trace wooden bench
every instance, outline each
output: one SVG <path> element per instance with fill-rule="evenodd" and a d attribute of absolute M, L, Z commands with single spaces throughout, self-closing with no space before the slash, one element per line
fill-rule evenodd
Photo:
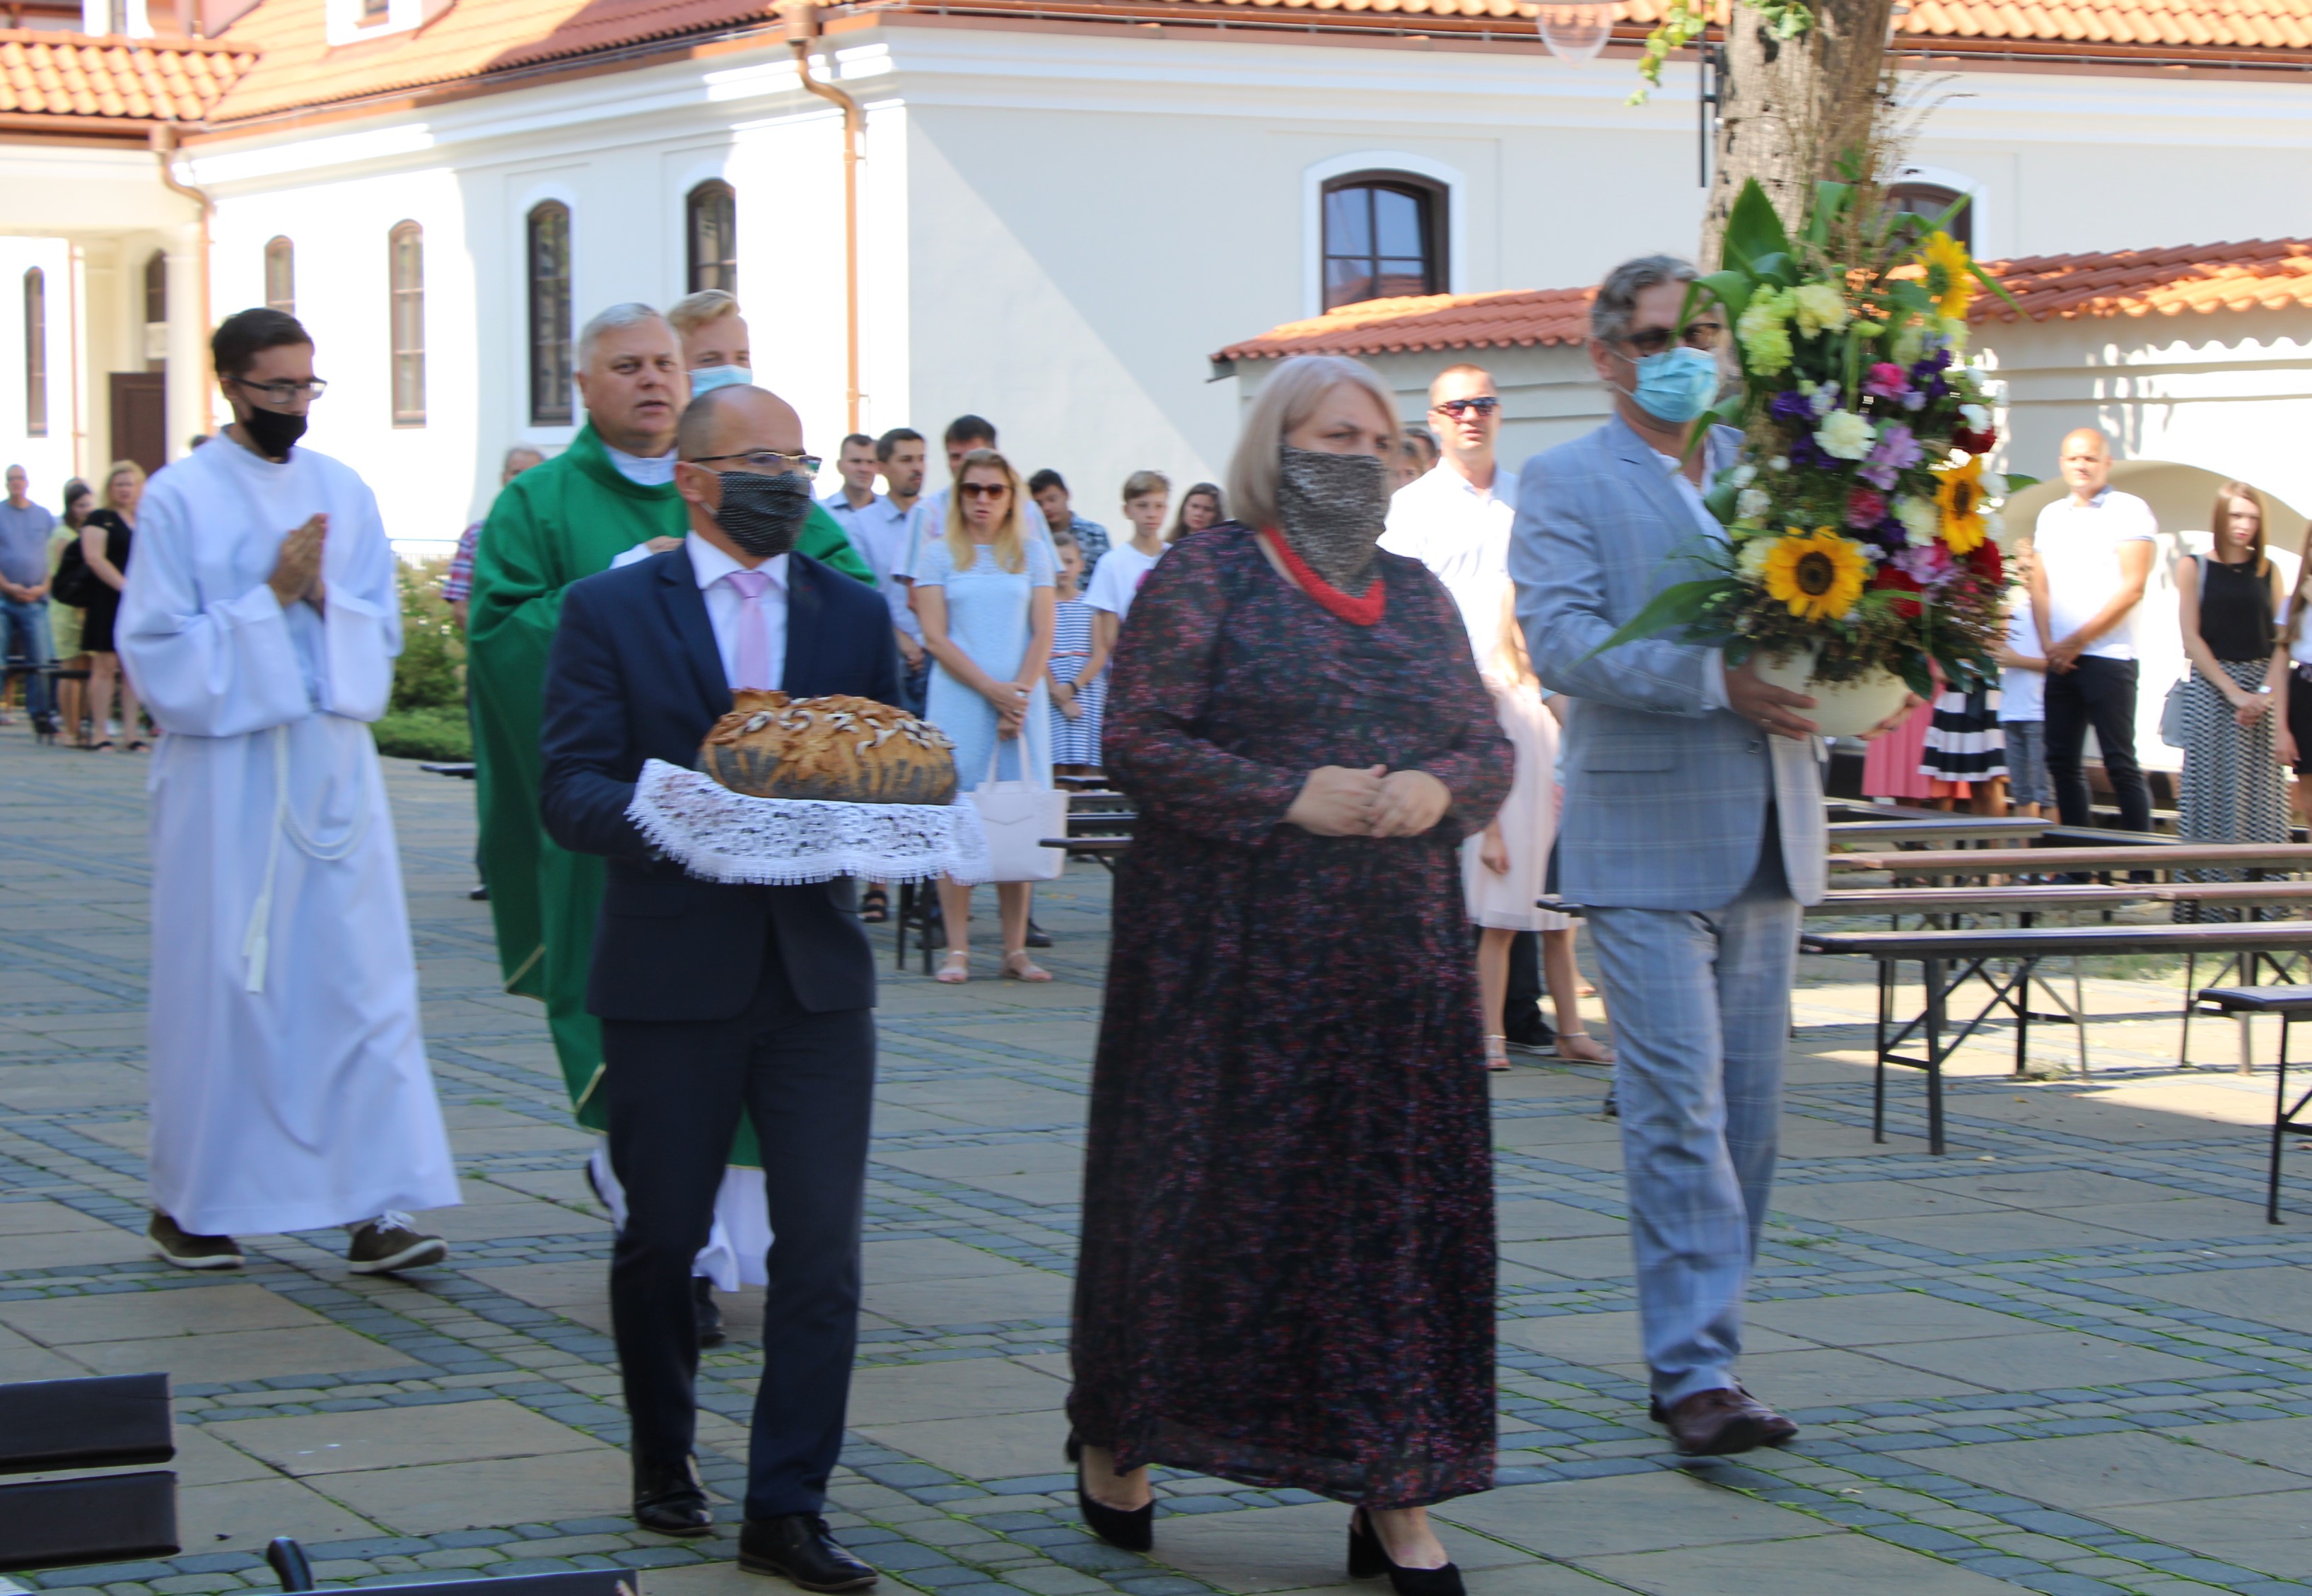
<path fill-rule="evenodd" d="M 635 1570 L 608 1568 L 405 1583 L 372 1584 L 361 1587 L 366 1596 L 639 1596 L 640 1578 Z M 278 1538 L 268 1545 L 266 1555 L 285 1593 L 312 1592 L 318 1589 L 307 1554 L 294 1539 Z"/>
<path fill-rule="evenodd" d="M 2125 954 L 2312 952 L 2312 921 L 2265 921 L 2236 923 L 2069 926 L 1866 932 L 1805 931 L 1800 944 L 1806 954 L 1870 957 L 1878 965 L 1878 990 L 1873 1090 L 1873 1139 L 1884 1141 L 1886 1070 L 1890 1064 L 1919 1069 L 1927 1077 L 1930 1151 L 1940 1156 L 1945 1149 L 1942 1071 L 1949 1055 L 2001 1007 L 2016 1017 L 2015 1070 L 2025 1072 L 2031 1020 L 2068 1020 L 2084 1031 L 2085 1014 L 2035 1015 L 2027 1000 L 2038 964 L 2046 957 Z M 1896 977 L 1905 962 L 1920 964 L 1924 994 L 1920 1012 L 1897 1025 L 1895 1019 Z M 1975 1017 L 1953 1028 L 1947 1009 L 1953 992 L 1969 980 L 1982 981 L 1991 996 Z M 1922 1033 L 1925 1049 L 1923 1058 L 1899 1051 Z M 1992 968 L 1996 961 L 2014 961 L 2010 971 Z"/>
<path fill-rule="evenodd" d="M 0 1474 L 38 1473 L 168 1461 L 175 1456 L 168 1377 L 155 1373 L 0 1385 Z M 0 1571 L 55 1568 L 178 1553 L 174 1471 L 155 1471 L 0 1485 Z"/>
<path fill-rule="evenodd" d="M 1830 854 L 1826 864 L 1833 874 L 1889 873 L 1900 879 L 2062 872 L 2066 874 L 2225 869 L 2300 872 L 2312 869 L 2312 844 L 2253 844 L 2149 843 L 2122 847 L 2054 847 Z"/>
<path fill-rule="evenodd" d="M 420 767 L 423 772 L 456 779 L 476 780 L 476 766 L 473 761 L 461 762 L 422 762 Z"/>
<path fill-rule="evenodd" d="M 1830 846 L 1860 848 L 1939 842 L 1959 846 L 2022 845 L 2035 841 L 2047 830 L 2047 823 L 2035 819 L 2003 819 L 1949 815 L 1940 817 L 1831 821 L 1826 828 Z"/>
<path fill-rule="evenodd" d="M 2245 1018 L 2256 1014 L 2277 1014 L 2281 1021 L 2273 1120 L 2271 1133 L 2267 1181 L 2267 1223 L 2280 1225 L 2279 1200 L 2284 1134 L 2312 1134 L 2312 1122 L 2301 1118 L 2308 1102 L 2312 1102 L 2312 1089 L 2308 1089 L 2291 1104 L 2288 1098 L 2289 1035 L 2291 1025 L 2299 1019 L 2312 1017 L 2312 986 L 2212 988 L 2201 990 L 2193 1006 L 2211 1014 Z"/>

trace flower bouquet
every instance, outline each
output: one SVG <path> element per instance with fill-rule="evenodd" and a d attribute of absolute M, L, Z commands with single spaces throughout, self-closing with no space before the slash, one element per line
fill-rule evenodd
<path fill-rule="evenodd" d="M 1724 650 L 1730 664 L 1756 657 L 1763 677 L 1817 698 L 1810 715 L 1827 735 L 1858 735 L 1900 709 L 1904 688 L 1931 697 L 1936 669 L 1951 687 L 1970 688 L 1994 670 L 1988 649 L 2003 630 L 2000 501 L 2031 478 L 2002 478 L 1984 467 L 1997 438 L 1977 371 L 1965 364 L 1967 303 L 1979 283 L 2006 296 L 1935 220 L 1918 235 L 1916 216 L 1878 214 L 1876 191 L 1852 183 L 1820 183 L 1800 238 L 1791 238 L 1755 179 L 1744 188 L 1728 220 L 1721 268 L 1694 283 L 1686 311 L 1714 299 L 1731 321 L 1741 386 L 1698 420 L 1689 448 L 1698 448 L 1712 424 L 1738 425 L 1745 436 L 1739 463 L 1720 474 L 1706 500 L 1729 536 L 1699 551 L 1711 574 L 1666 588 L 1605 646 L 1668 632 Z"/>

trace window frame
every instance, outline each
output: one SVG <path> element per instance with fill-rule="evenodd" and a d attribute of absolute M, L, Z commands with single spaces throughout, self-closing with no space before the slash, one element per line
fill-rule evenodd
<path fill-rule="evenodd" d="M 1331 203 L 1336 196 L 1348 190 L 1396 192 L 1414 199 L 1418 206 L 1423 239 L 1423 295 L 1450 292 L 1453 185 L 1439 178 L 1397 167 L 1368 167 L 1324 178 L 1317 190 L 1317 266 L 1318 313 L 1395 295 L 1370 294 L 1355 299 L 1333 300 L 1330 266 L 1336 259 L 1354 258 L 1334 251 L 1328 228 Z M 1362 257 L 1374 268 L 1369 283 L 1379 279 L 1377 238 Z"/>
<path fill-rule="evenodd" d="M 22 278 L 26 420 L 26 436 L 43 439 L 48 435 L 48 401 L 46 276 L 43 267 L 28 267 Z"/>
<path fill-rule="evenodd" d="M 264 248 L 263 266 L 264 302 L 267 308 L 293 316 L 295 312 L 294 243 L 285 234 L 269 239 Z"/>
<path fill-rule="evenodd" d="M 736 295 L 738 271 L 735 189 L 727 180 L 713 177 L 693 186 L 684 198 L 687 293 L 715 288 Z M 710 221 L 722 224 L 723 255 L 714 259 L 706 257 L 705 234 Z M 720 203 L 721 216 L 711 216 L 707 207 Z"/>
<path fill-rule="evenodd" d="M 575 397 L 574 331 L 571 317 L 574 208 L 565 201 L 548 197 L 530 205 L 524 218 L 524 256 L 530 421 L 535 426 L 567 426 L 575 423 Z M 552 273 L 540 272 L 540 254 L 547 224 L 558 224 L 559 261 Z"/>
<path fill-rule="evenodd" d="M 1950 236 L 1974 254 L 1977 193 L 1956 188 L 1949 183 L 1920 177 L 1905 176 L 1885 188 L 1886 209 L 1918 216 L 1922 226 L 1958 200 L 1966 203 L 1953 218 Z M 1906 199 L 1922 199 L 1928 196 L 1940 196 L 1928 209 L 1915 210 L 1897 203 Z"/>
<path fill-rule="evenodd" d="M 413 220 L 405 220 L 389 230 L 389 309 L 390 395 L 392 424 L 397 428 L 423 428 L 426 423 L 424 249 L 423 226 Z"/>

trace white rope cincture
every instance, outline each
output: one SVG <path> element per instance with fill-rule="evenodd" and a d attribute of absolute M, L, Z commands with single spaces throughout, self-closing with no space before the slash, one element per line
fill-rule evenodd
<path fill-rule="evenodd" d="M 254 995 L 264 991 L 269 956 L 269 925 L 283 835 L 305 856 L 322 863 L 340 862 L 352 855 L 364 837 L 371 816 L 367 781 L 357 774 L 355 789 L 356 811 L 341 841 L 325 845 L 314 840 L 294 815 L 289 797 L 289 728 L 286 723 L 272 728 L 276 804 L 267 836 L 266 867 L 241 951 L 246 964 L 244 990 Z"/>

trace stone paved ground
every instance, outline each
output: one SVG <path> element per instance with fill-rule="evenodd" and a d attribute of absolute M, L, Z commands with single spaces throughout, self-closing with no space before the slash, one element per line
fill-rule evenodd
<path fill-rule="evenodd" d="M 1916 1083 L 1897 1084 L 1897 1137 L 1875 1147 L 1866 1133 L 1869 990 L 1838 967 L 1811 971 L 1800 997 L 1779 1211 L 1768 1240 L 1747 1378 L 1806 1425 L 1790 1451 L 1681 1467 L 1642 1414 L 1616 1142 L 1594 1071 L 1525 1066 L 1496 1088 L 1502 1246 L 1502 1489 L 1444 1507 L 1448 1541 L 1479 1596 L 1899 1592 L 1919 1595 L 2312 1591 L 2312 1297 L 2301 1269 L 2312 1205 L 2299 1197 L 2280 1230 L 2261 1223 L 2256 1131 L 2270 1080 L 2172 1073 L 2174 983 L 2091 981 L 2098 1081 L 2010 1080 L 2000 1042 L 1978 1056 L 1953 1103 L 1954 1149 L 1933 1160 L 1917 1139 Z M 271 1589 L 256 1553 L 273 1534 L 302 1537 L 331 1583 L 617 1565 L 642 1569 L 644 1596 L 719 1596 L 744 1589 L 729 1538 L 683 1545 L 636 1531 L 624 1515 L 623 1424 L 605 1319 L 606 1225 L 589 1198 L 536 1009 L 498 992 L 483 909 L 468 902 L 470 789 L 394 763 L 390 775 L 424 978 L 426 1033 L 456 1138 L 469 1206 L 434 1217 L 458 1244 L 452 1265 L 401 1282 L 348 1277 L 334 1235 L 257 1239 L 250 1269 L 228 1279 L 180 1275 L 147 1258 L 141 1242 L 145 891 L 140 759 L 34 750 L 20 729 L 0 734 L 0 1380 L 165 1368 L 176 1379 L 185 1554 L 168 1560 L 19 1577 L 70 1596 Z M 1104 957 L 1105 877 L 1087 866 L 1043 895 L 1056 984 L 886 982 L 864 1342 L 834 1519 L 846 1539 L 898 1581 L 939 1596 L 1171 1596 L 1341 1588 L 1342 1510 L 1302 1495 L 1169 1478 L 1154 1558 L 1114 1552 L 1079 1530 L 1060 1462 L 1066 1306 L 1084 1094 Z M 757 1322 L 740 1298 L 733 1346 L 706 1360 L 707 1478 L 736 1489 Z M 2221 1033 L 2194 1045 L 2232 1058 Z"/>

